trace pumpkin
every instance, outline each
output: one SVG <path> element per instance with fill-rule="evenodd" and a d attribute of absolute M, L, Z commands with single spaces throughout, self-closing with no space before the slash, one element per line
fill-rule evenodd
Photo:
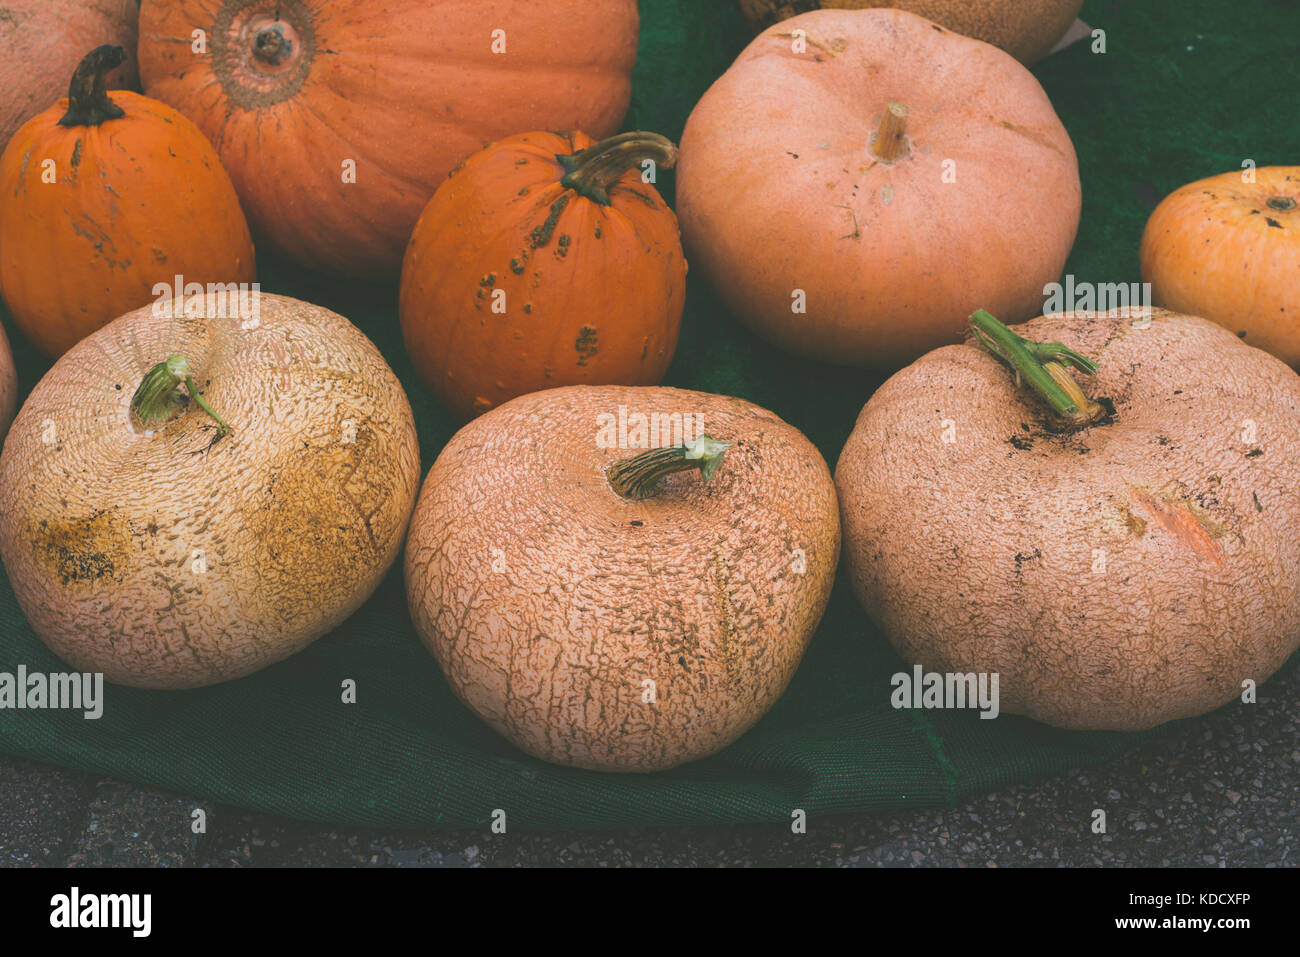
<path fill-rule="evenodd" d="M 628 106 L 639 28 L 636 0 L 502 0 L 489 4 L 441 0 L 403 0 L 361 4 L 348 0 L 144 0 L 141 13 L 140 66 L 146 92 L 174 106 L 198 124 L 218 147 L 260 240 L 273 249 L 313 268 L 364 278 L 396 278 L 413 225 L 436 188 L 457 163 L 498 137 L 533 129 L 582 129 L 603 137 L 617 131 Z M 190 37 L 195 29 L 205 31 L 211 42 L 196 51 Z"/>
<path fill-rule="evenodd" d="M 998 673 L 1000 710 L 1073 729 L 1138 730 L 1208 711 L 1236 699 L 1246 681 L 1263 682 L 1300 646 L 1300 498 L 1300 378 L 1286 365 L 1209 321 L 1160 310 L 1062 313 L 1009 330 L 985 314 L 972 317 L 981 342 L 938 348 L 889 379 L 864 407 L 836 467 L 849 577 L 865 610 L 891 640 L 906 664 L 949 674 Z"/>
<path fill-rule="evenodd" d="M 809 12 L 769 29 L 754 40 L 694 108 L 682 137 L 677 175 L 677 209 L 688 254 L 736 317 L 761 336 L 791 353 L 827 361 L 892 370 L 963 334 L 964 316 L 982 306 L 1018 321 L 1042 312 L 1044 285 L 1059 279 L 1077 229 L 1082 197 L 1074 148 L 1040 85 L 1022 65 L 989 45 L 954 34 L 903 10 Z"/>
<path fill-rule="evenodd" d="M 686 267 L 675 216 L 652 186 L 643 181 L 643 170 L 672 167 L 677 151 L 671 142 L 654 134 L 630 132 L 594 145 L 585 134 L 536 132 L 509 137 L 474 155 L 439 188 L 417 223 L 406 253 L 401 280 L 400 316 L 407 349 L 422 378 L 446 406 L 465 419 L 523 393 L 569 384 L 658 384 L 673 357 L 683 310 Z"/>
<path fill-rule="evenodd" d="M 1258 168 L 1250 180 L 1240 171 L 1205 178 L 1177 189 L 1159 204 L 1146 225 L 1140 248 L 1141 271 L 1156 304 L 1207 318 L 1223 325 L 1250 344 L 1265 350 L 1295 367 L 1300 367 L 1300 166 Z"/>
<path fill-rule="evenodd" d="M 17 378 L 11 349 L 3 327 L 0 327 L 0 442 L 2 442 L 14 417 L 17 403 Z"/>
<path fill-rule="evenodd" d="M 0 100 L 0 151 L 20 126 L 66 92 L 68 80 L 85 51 L 105 44 L 122 46 L 128 52 L 126 60 L 105 78 L 109 88 L 136 88 L 138 84 L 134 53 L 137 40 L 138 0 L 6 0 L 0 11 L 0 89 L 6 94 Z"/>
<path fill-rule="evenodd" d="M 418 444 L 407 396 L 377 350 L 353 325 L 333 312 L 289 298 L 259 294 L 200 300 L 199 308 L 159 315 L 152 305 L 130 313 L 88 336 L 58 360 L 25 401 L 0 457 L 0 552 L 22 611 L 49 648 L 80 671 L 103 672 L 108 681 L 144 688 L 189 688 L 237 678 L 291 655 L 341 623 L 371 594 L 398 555 L 419 480 Z"/>
<path fill-rule="evenodd" d="M 657 387 L 570 386 L 518 397 L 469 422 L 444 448 L 425 480 L 409 532 L 405 564 L 408 597 L 417 632 L 437 658 L 453 690 L 471 710 L 524 751 L 547 761 L 601 771 L 648 772 L 706 757 L 737 739 L 773 705 L 790 681 L 826 606 L 838 557 L 839 527 L 833 483 L 822 457 L 802 434 L 769 412 L 737 398 Z"/>
<path fill-rule="evenodd" d="M 1083 6 L 1083 0 L 738 0 L 742 12 L 755 26 L 764 28 L 800 13 L 820 8 L 835 9 L 855 9 L 893 7 L 922 16 L 948 29 L 1000 47 L 1027 65 L 1044 58 L 1071 27 Z"/>
<path fill-rule="evenodd" d="M 131 92 L 105 93 L 104 74 L 124 60 L 122 48 L 103 46 L 85 57 L 72 79 L 70 96 L 26 123 L 14 136 L 0 159 L 0 289 L 18 327 L 42 352 L 54 357 L 122 313 L 145 304 L 178 284 L 247 283 L 256 279 L 254 253 L 248 228 L 232 185 L 211 146 L 195 126 L 168 106 Z"/>

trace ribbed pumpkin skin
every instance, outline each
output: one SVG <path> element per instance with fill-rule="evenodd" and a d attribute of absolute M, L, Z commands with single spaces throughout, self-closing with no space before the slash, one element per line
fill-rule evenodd
<path fill-rule="evenodd" d="M 738 0 L 742 11 L 750 21 L 764 28 L 780 20 L 815 9 L 859 9 L 893 7 L 917 14 L 956 32 L 998 46 L 1026 64 L 1032 64 L 1046 55 L 1074 22 L 1083 6 L 1083 0 Z"/>
<path fill-rule="evenodd" d="M 144 90 L 181 110 L 204 129 L 230 171 L 259 240 L 313 268 L 371 279 L 396 276 L 411 229 L 432 193 L 456 164 L 494 139 L 532 129 L 583 129 L 600 137 L 616 131 L 626 113 L 639 32 L 636 0 L 394 0 L 360 3 L 355 0 L 146 0 L 142 6 L 140 60 Z M 293 45 L 276 66 L 254 55 L 254 37 L 276 23 Z M 191 32 L 203 29 L 211 39 L 206 52 L 192 52 Z M 505 30 L 506 53 L 493 53 L 493 30 Z M 346 162 L 355 163 L 355 182 L 343 181 Z"/>
<path fill-rule="evenodd" d="M 1244 183 L 1241 170 L 1214 176 L 1184 186 L 1167 196 L 1153 213 L 1143 234 L 1140 255 L 1143 280 L 1151 283 L 1154 302 L 1171 309 L 1204 317 L 1223 325 L 1251 345 L 1265 350 L 1300 369 L 1300 166 L 1257 168 L 1254 183 Z"/>
<path fill-rule="evenodd" d="M 1006 53 L 901 10 L 811 12 L 769 28 L 756 38 L 698 102 L 682 135 L 676 178 L 677 208 L 688 254 L 736 317 L 769 341 L 795 354 L 830 362 L 892 370 L 964 335 L 966 317 L 980 307 L 1011 323 L 1042 312 L 1044 285 L 1059 280 L 1077 231 L 1082 200 L 1076 155 L 1068 135 L 1035 77 Z M 907 108 L 906 154 L 892 164 L 877 160 L 871 146 L 891 102 Z M 791 32 L 803 29 L 807 46 L 797 52 Z"/>
<path fill-rule="evenodd" d="M 154 285 L 163 281 L 171 286 L 179 273 L 187 283 L 252 282 L 256 277 L 253 245 L 235 191 L 210 144 L 190 121 L 166 105 L 131 92 L 114 90 L 109 98 L 127 113 L 96 126 L 61 127 L 58 122 L 69 106 L 65 98 L 21 127 L 0 159 L 0 289 L 17 325 L 40 350 L 54 358 L 117 316 L 155 300 Z M 42 182 L 45 160 L 53 160 L 54 183 Z"/>
<path fill-rule="evenodd" d="M 564 385 L 591 384 L 654 385 L 662 379 L 674 354 L 683 310 L 687 268 L 674 215 L 652 185 L 642 183 L 640 167 L 626 172 L 610 190 L 608 207 L 560 184 L 566 172 L 555 159 L 593 145 L 585 134 L 531 133 L 510 137 L 473 156 L 441 186 L 417 223 L 404 261 L 399 312 L 408 351 L 419 373 L 442 402 L 465 419 L 521 394 Z M 492 311 L 502 292 L 504 313 Z"/>
<path fill-rule="evenodd" d="M 0 112 L 0 151 L 21 125 L 67 92 L 69 79 L 85 52 L 104 44 L 122 45 L 128 54 L 128 61 L 109 75 L 109 88 L 137 88 L 138 78 L 135 64 L 138 12 L 137 0 L 4 0 L 0 5 Z"/>

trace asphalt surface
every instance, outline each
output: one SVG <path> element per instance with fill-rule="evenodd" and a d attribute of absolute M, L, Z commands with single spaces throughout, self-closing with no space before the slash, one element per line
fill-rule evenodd
<path fill-rule="evenodd" d="M 0 756 L 0 866 L 173 866 L 177 867 L 336 866 L 385 867 L 662 866 L 1008 867 L 1023 866 L 1294 867 L 1300 860 L 1300 668 L 1295 661 L 1260 690 L 1258 704 L 1230 706 L 1150 740 L 1106 764 L 981 796 L 952 808 L 809 820 L 806 834 L 793 834 L 789 825 L 584 832 L 528 832 L 494 835 L 487 831 L 384 832 L 301 823 Z M 1094 833 L 1096 810 L 1105 811 L 1106 833 Z M 195 811 L 202 811 L 206 831 L 195 834 Z"/>

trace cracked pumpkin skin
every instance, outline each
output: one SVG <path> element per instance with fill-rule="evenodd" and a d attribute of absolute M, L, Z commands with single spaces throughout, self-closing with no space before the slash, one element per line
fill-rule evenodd
<path fill-rule="evenodd" d="M 764 27 L 797 14 L 821 8 L 832 9 L 899 8 L 923 17 L 961 34 L 998 46 L 1026 64 L 1031 64 L 1047 55 L 1073 23 L 1083 6 L 1083 0 L 738 0 L 742 11 L 753 24 Z"/>
<path fill-rule="evenodd" d="M 446 446 L 425 480 L 405 550 L 407 589 L 414 623 L 462 702 L 522 750 L 546 761 L 595 770 L 637 772 L 657 771 L 711 755 L 736 740 L 774 704 L 789 682 L 825 609 L 839 553 L 839 523 L 833 483 L 822 457 L 803 435 L 771 413 L 739 399 L 668 388 L 572 386 L 519 397 L 469 423 Z M 704 433 L 732 444 L 709 481 L 693 470 L 663 477 L 659 494 L 642 500 L 623 499 L 610 485 L 605 468 L 641 451 L 597 446 L 597 415 L 616 412 L 621 404 L 631 412 L 701 413 Z M 647 680 L 654 682 L 655 702 L 643 703 Z"/>
<path fill-rule="evenodd" d="M 1300 540 L 1293 531 L 1300 499 L 1300 378 L 1281 362 L 1205 320 L 1154 309 L 1150 327 L 1140 329 L 1126 313 L 1080 313 L 1037 319 L 1014 330 L 1030 340 L 1062 342 L 1100 364 L 1096 376 L 1075 376 L 1088 398 L 1113 402 L 1111 419 L 1069 434 L 1047 432 L 1043 407 L 992 355 L 972 343 L 938 349 L 887 380 L 863 409 L 836 468 L 850 578 L 861 603 L 908 663 L 943 672 L 999 672 L 1002 710 L 1073 729 L 1136 730 L 1207 712 L 1239 697 L 1244 679 L 1264 682 L 1300 645 Z M 955 429 L 951 443 L 942 440 L 946 421 Z"/>
<path fill-rule="evenodd" d="M 1142 278 L 1151 283 L 1153 300 L 1162 306 L 1212 319 L 1254 346 L 1275 355 L 1295 368 L 1300 368 L 1300 166 L 1258 168 L 1253 183 L 1243 183 L 1240 170 L 1218 175 L 1183 186 L 1166 197 L 1152 214 L 1144 231 L 1140 251 Z"/>
<path fill-rule="evenodd" d="M 758 36 L 695 106 L 681 139 L 677 178 L 677 210 L 688 255 L 740 322 L 784 350 L 818 360 L 893 371 L 941 344 L 960 342 L 966 316 L 981 307 L 1010 322 L 1028 319 L 1042 309 L 1043 286 L 1059 278 L 1076 233 L 1082 201 L 1077 162 L 1071 141 L 1036 78 L 1009 55 L 987 44 L 952 33 L 903 10 L 814 11 L 775 25 Z M 902 108 L 901 136 L 883 137 L 892 103 Z M 792 30 L 805 30 L 806 52 L 794 53 Z M 806 294 L 806 313 L 793 313 L 795 289 Z M 945 182 L 945 160 L 952 160 L 955 182 Z"/>
<path fill-rule="evenodd" d="M 286 297 L 262 294 L 257 328 L 243 329 L 243 318 L 157 318 L 149 306 L 120 318 L 71 349 L 36 386 L 17 417 L 0 456 L 0 551 L 20 606 L 36 632 L 55 653 L 79 670 L 102 671 L 110 682 L 145 688 L 191 688 L 240 677 L 294 654 L 341 623 L 371 594 L 399 552 L 419 481 L 418 446 L 410 407 L 398 381 L 373 345 L 342 316 Z M 218 439 L 216 423 L 191 400 L 180 402 L 171 418 L 147 431 L 130 412 L 134 390 L 151 367 L 176 352 L 186 356 L 201 395 L 232 429 Z M 349 419 L 355 424 L 355 441 L 347 441 Z M 199 550 L 206 569 L 194 568 Z"/>

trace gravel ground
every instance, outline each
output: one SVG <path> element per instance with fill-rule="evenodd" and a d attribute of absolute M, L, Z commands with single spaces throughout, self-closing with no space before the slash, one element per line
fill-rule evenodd
<path fill-rule="evenodd" d="M 809 820 L 807 834 L 795 835 L 787 824 L 706 829 L 647 829 L 616 832 L 542 832 L 493 835 L 485 831 L 388 832 L 314 826 L 0 756 L 0 866 L 380 866 L 403 867 L 582 866 L 765 866 L 922 867 L 1092 866 L 1287 867 L 1300 863 L 1300 682 L 1300 667 L 1292 666 L 1262 689 L 1258 705 L 1230 707 L 1164 735 L 1107 764 L 980 796 L 953 808 Z M 1094 810 L 1106 811 L 1106 834 L 1093 833 Z M 206 833 L 194 834 L 195 811 L 206 817 Z"/>

